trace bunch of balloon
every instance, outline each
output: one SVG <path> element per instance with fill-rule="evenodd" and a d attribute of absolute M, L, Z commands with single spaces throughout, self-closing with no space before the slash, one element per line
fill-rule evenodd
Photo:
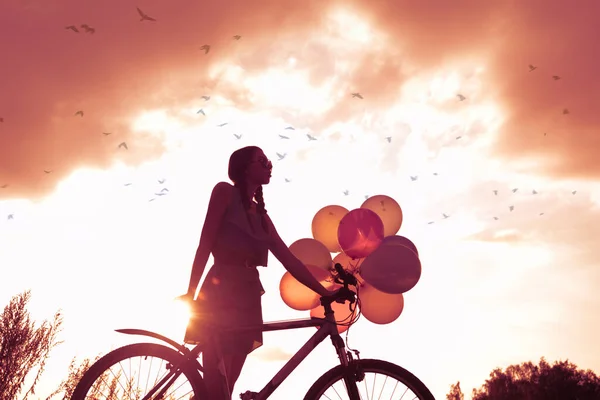
<path fill-rule="evenodd" d="M 312 238 L 304 238 L 293 243 L 290 248 L 293 254 L 304 263 L 314 276 L 325 286 L 333 290 L 338 286 L 333 280 L 334 263 L 340 263 L 347 272 L 357 277 L 360 312 L 368 320 L 377 324 L 391 323 L 399 317 L 404 307 L 404 293 L 416 285 L 421 275 L 421 267 L 416 246 L 407 238 L 396 235 L 402 225 L 403 215 L 399 204 L 389 196 L 378 195 L 369 198 L 358 208 L 350 211 L 340 205 L 329 205 L 319 210 L 312 219 Z M 324 310 L 319 303 L 319 296 L 311 290 L 307 288 L 286 272 L 280 282 L 281 297 L 287 305 L 296 310 L 310 310 L 310 316 L 323 317 Z M 333 307 L 340 334 L 354 322 L 354 316 L 347 303 L 343 304 L 333 303 Z M 332 253 L 337 253 L 332 260 Z"/>

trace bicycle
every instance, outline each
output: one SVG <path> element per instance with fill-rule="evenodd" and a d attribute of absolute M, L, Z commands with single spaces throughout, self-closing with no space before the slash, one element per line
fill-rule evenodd
<path fill-rule="evenodd" d="M 395 394 L 404 399 L 435 400 L 428 388 L 415 376 L 404 368 L 386 361 L 374 359 L 360 359 L 360 351 L 349 348 L 339 334 L 335 317 L 331 306 L 334 301 L 342 304 L 348 301 L 350 307 L 357 302 L 358 288 L 356 278 L 343 270 L 341 264 L 336 264 L 334 281 L 342 286 L 334 296 L 321 298 L 321 304 L 325 310 L 325 317 L 262 323 L 262 332 L 313 327 L 319 328 L 259 392 L 247 391 L 239 395 L 241 400 L 266 400 L 295 369 L 325 338 L 329 336 L 341 363 L 323 374 L 310 388 L 303 399 L 308 400 L 330 398 L 327 393 L 335 393 L 336 397 L 341 399 L 341 392 L 333 386 L 342 381 L 343 387 L 349 400 L 359 400 L 365 398 L 374 398 L 375 392 L 367 387 L 366 373 L 381 374 L 385 376 L 384 385 L 377 394 L 379 398 L 389 394 L 390 399 Z M 181 399 L 208 400 L 202 376 L 203 369 L 198 360 L 202 347 L 201 343 L 190 349 L 158 333 L 137 329 L 116 329 L 119 333 L 148 336 L 163 341 L 172 347 L 154 343 L 140 343 L 123 346 L 108 353 L 93 364 L 82 377 L 72 394 L 72 400 L 78 400 L 104 398 L 108 399 L 119 398 L 148 400 L 153 399 Z M 133 383 L 144 375 L 151 376 L 152 360 L 147 370 L 140 366 L 149 357 L 158 358 L 162 363 L 148 392 L 148 381 L 142 393 L 140 388 L 133 390 Z M 122 363 L 128 359 L 130 373 L 133 358 L 139 358 L 140 370 L 122 385 L 120 379 L 125 370 Z M 389 378 L 396 379 L 396 384 L 391 388 L 385 386 Z M 240 327 L 232 330 L 239 332 L 256 327 Z M 362 385 L 369 393 L 366 397 L 361 396 Z M 116 374 L 111 369 L 118 364 L 121 371 Z M 109 382 L 102 382 L 112 373 L 113 379 Z M 108 392 L 100 392 L 104 383 Z M 372 381 L 374 387 L 377 380 L 376 374 Z M 182 383 L 178 383 L 180 377 L 186 378 Z M 348 286 L 357 287 L 356 293 Z M 404 389 L 397 390 L 400 383 Z M 413 397 L 404 397 L 411 392 Z"/>

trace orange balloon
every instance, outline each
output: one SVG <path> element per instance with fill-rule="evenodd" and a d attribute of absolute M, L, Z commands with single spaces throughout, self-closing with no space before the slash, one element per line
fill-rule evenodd
<path fill-rule="evenodd" d="M 281 297 L 285 304 L 293 309 L 302 311 L 309 310 L 319 305 L 320 296 L 310 288 L 301 283 L 288 272 L 286 272 L 281 279 L 279 287 Z M 312 274 L 322 285 L 327 287 L 332 285 L 328 271 L 318 267 L 310 265 L 306 265 L 306 266 Z"/>
<path fill-rule="evenodd" d="M 403 221 L 403 213 L 399 204 L 391 197 L 384 195 L 377 195 L 368 198 L 361 206 L 361 208 L 365 208 L 374 211 L 379 216 L 383 223 L 384 227 L 384 236 L 395 235 L 399 230 Z"/>
<path fill-rule="evenodd" d="M 353 259 L 344 252 L 340 252 L 340 253 L 336 255 L 333 259 L 333 266 L 337 263 L 341 264 L 344 270 L 349 272 L 353 274 L 356 274 L 361 265 L 365 258 Z"/>
<path fill-rule="evenodd" d="M 343 207 L 338 205 L 329 205 L 319 210 L 312 219 L 312 234 L 314 238 L 324 244 L 330 252 L 337 252 L 341 251 L 337 236 L 337 230 L 341 219 L 350 211 Z"/>
<path fill-rule="evenodd" d="M 392 241 L 383 243 L 361 263 L 360 273 L 366 282 L 380 291 L 390 294 L 397 294 L 406 292 L 415 286 L 420 278 L 422 269 L 418 255 L 412 249 Z"/>
<path fill-rule="evenodd" d="M 290 251 L 301 261 L 306 265 L 312 265 L 328 271 L 332 266 L 332 260 L 330 252 L 324 244 L 317 240 L 312 238 L 304 238 L 296 241 L 289 246 Z"/>
<path fill-rule="evenodd" d="M 350 303 L 347 301 L 342 304 L 336 302 L 332 303 L 332 308 L 336 322 L 346 324 L 352 321 L 356 316 L 358 312 L 358 308 L 355 303 L 352 308 L 356 307 L 354 314 L 350 311 L 349 306 Z M 310 316 L 315 317 L 324 318 L 324 307 L 319 304 L 318 306 L 310 310 Z M 347 330 L 349 326 L 343 325 L 337 325 L 337 329 L 339 333 L 341 333 Z"/>
<path fill-rule="evenodd" d="M 360 305 L 361 315 L 370 321 L 376 324 L 387 324 L 392 322 L 400 316 L 404 307 L 404 298 L 402 293 L 398 294 L 390 294 L 382 292 L 368 284 L 364 284 L 360 289 L 358 294 L 360 301 Z"/>

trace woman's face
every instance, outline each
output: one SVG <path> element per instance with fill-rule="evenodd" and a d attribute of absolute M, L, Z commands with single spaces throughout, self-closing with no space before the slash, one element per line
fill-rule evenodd
<path fill-rule="evenodd" d="M 269 183 L 271 177 L 272 165 L 271 161 L 267 158 L 262 150 L 258 149 L 254 154 L 246 170 L 247 183 L 252 184 L 263 185 Z"/>

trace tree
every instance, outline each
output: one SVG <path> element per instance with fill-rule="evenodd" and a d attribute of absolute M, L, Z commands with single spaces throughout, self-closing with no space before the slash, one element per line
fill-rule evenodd
<path fill-rule="evenodd" d="M 455 384 L 451 385 L 450 390 L 450 391 L 446 396 L 446 400 L 464 400 L 464 395 L 460 387 L 460 383 L 459 381 Z"/>
<path fill-rule="evenodd" d="M 56 339 L 62 325 L 62 318 L 60 310 L 55 313 L 52 322 L 45 320 L 36 328 L 26 308 L 32 294 L 28 290 L 12 298 L 0 317 L 0 398 L 8 400 L 14 400 L 22 392 L 26 377 L 34 377 L 31 384 L 21 399 L 26 400 L 31 395 L 35 394 L 35 388 L 41 375 L 44 371 L 47 359 L 52 349 L 62 342 Z M 29 374 L 35 371 L 35 375 Z"/>
<path fill-rule="evenodd" d="M 504 371 L 498 368 L 492 371 L 490 377 L 480 389 L 473 389 L 472 400 L 584 400 L 595 400 L 600 399 L 600 378 L 591 370 L 582 370 L 568 361 L 555 362 L 552 366 L 542 357 L 538 366 L 530 362 L 526 362 L 519 365 L 511 365 Z"/>

